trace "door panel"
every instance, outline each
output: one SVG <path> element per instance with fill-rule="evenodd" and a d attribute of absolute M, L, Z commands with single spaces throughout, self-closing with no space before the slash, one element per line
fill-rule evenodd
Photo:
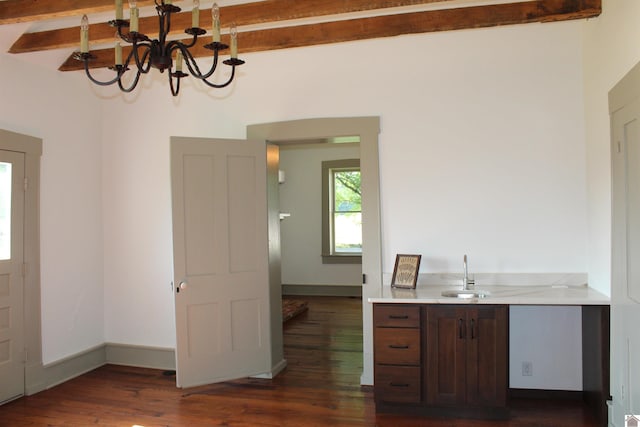
<path fill-rule="evenodd" d="M 468 358 L 467 369 L 467 403 L 471 405 L 480 405 L 501 407 L 506 405 L 506 396 L 508 372 L 507 350 L 508 318 L 506 306 L 483 306 L 468 310 L 467 319 L 469 330 L 467 337 Z"/>
<path fill-rule="evenodd" d="M 617 423 L 623 423 L 624 414 L 637 414 L 640 410 L 640 371 L 637 354 L 640 348 L 640 337 L 636 326 L 640 321 L 640 140 L 640 99 L 628 96 L 637 92 L 637 78 L 626 82 L 634 84 L 617 85 L 616 88 L 624 89 L 626 100 L 611 116 L 612 135 L 612 190 L 613 198 L 612 219 L 612 278 L 611 301 L 611 387 L 610 392 L 613 397 L 613 411 L 610 416 Z M 605 390 L 603 395 L 607 396 L 609 391 Z"/>
<path fill-rule="evenodd" d="M 627 296 L 637 303 L 640 303 L 640 261 L 640 138 L 638 117 L 634 117 L 634 119 L 624 124 L 624 139 L 626 152 L 625 159 L 626 164 L 625 170 L 626 174 L 625 185 L 626 189 L 627 247 Z"/>
<path fill-rule="evenodd" d="M 235 140 L 216 140 L 189 138 L 172 138 L 172 190 L 174 241 L 174 267 L 177 346 L 177 383 L 179 387 L 188 387 L 264 373 L 270 370 L 268 242 L 266 192 L 266 147 L 264 143 Z"/>
<path fill-rule="evenodd" d="M 215 259 L 215 245 L 216 239 L 214 225 L 217 219 L 217 213 L 214 208 L 216 195 L 216 191 L 209 191 L 209 184 L 214 180 L 214 166 L 212 157 L 184 155 L 183 160 L 183 166 L 182 171 L 184 179 L 184 184 L 182 188 L 184 192 L 184 199 L 190 201 L 184 205 L 184 249 L 189 256 L 183 257 L 186 265 L 186 274 L 190 276 L 215 275 L 217 264 L 210 261 Z"/>
<path fill-rule="evenodd" d="M 427 311 L 426 349 L 427 355 L 425 382 L 426 386 L 427 404 L 432 405 L 454 405 L 465 402 L 466 384 L 466 355 L 465 336 L 466 314 L 464 309 L 453 306 L 437 306 L 429 307 Z"/>
<path fill-rule="evenodd" d="M 24 395 L 24 366 L 23 305 L 24 295 L 22 271 L 24 259 L 23 249 L 24 201 L 24 192 L 23 185 L 25 174 L 23 153 L 0 151 L 0 380 L 0 402 Z"/>
<path fill-rule="evenodd" d="M 227 192 L 229 196 L 228 201 L 229 223 L 229 270 L 234 273 L 247 272 L 255 272 L 260 264 L 259 258 L 265 256 L 264 248 L 258 244 L 257 224 L 255 216 L 255 202 L 258 190 L 255 185 L 256 179 L 256 157 L 228 156 L 228 185 Z M 264 188 L 261 189 L 266 192 L 266 170 L 262 169 L 261 173 L 265 174 Z M 264 218 L 266 222 L 266 206 Z"/>

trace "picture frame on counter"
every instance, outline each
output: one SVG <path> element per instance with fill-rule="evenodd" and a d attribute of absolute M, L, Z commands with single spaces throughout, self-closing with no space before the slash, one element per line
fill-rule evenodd
<path fill-rule="evenodd" d="M 391 281 L 391 287 L 396 288 L 415 289 L 416 287 L 419 269 L 421 259 L 421 255 L 407 254 L 397 254 L 395 262 L 394 269 Z"/>

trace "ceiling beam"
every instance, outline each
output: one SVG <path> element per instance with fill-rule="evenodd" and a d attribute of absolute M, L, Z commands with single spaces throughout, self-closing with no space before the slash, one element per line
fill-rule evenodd
<path fill-rule="evenodd" d="M 239 27 L 249 25 L 297 19 L 309 18 L 390 8 L 451 1 L 448 0 L 288 0 L 268 0 L 223 7 L 219 8 L 223 29 L 233 22 Z M 77 46 L 79 42 L 79 27 L 68 28 L 23 34 L 13 45 L 9 50 L 10 53 L 21 53 L 52 49 L 67 48 Z M 92 45 L 113 42 L 115 29 L 106 23 L 90 24 L 90 37 Z M 172 15 L 172 35 L 184 34 L 184 29 L 191 26 L 191 10 Z M 158 20 L 156 15 L 147 17 L 141 17 L 139 22 L 140 32 L 151 35 L 157 32 Z M 201 11 L 200 26 L 205 29 L 210 30 L 212 25 L 211 15 L 209 9 Z M 0 1 L 0 5 L 17 0 Z M 113 9 L 113 0 L 110 0 L 111 9 Z M 49 1 L 55 3 L 61 0 Z"/>
<path fill-rule="evenodd" d="M 57 18 L 109 11 L 114 9 L 114 0 L 6 0 L 0 2 L 0 24 L 11 24 L 25 22 L 38 21 Z M 138 0 L 139 6 L 148 6 L 154 4 L 153 0 Z"/>
<path fill-rule="evenodd" d="M 264 51 L 393 36 L 408 34 L 498 26 L 502 25 L 557 21 L 595 17 L 601 13 L 601 0 L 538 0 L 526 2 L 410 13 L 366 18 L 245 32 L 239 34 L 239 47 L 241 53 Z M 91 52 L 98 58 L 90 63 L 90 68 L 99 68 L 111 66 L 114 62 L 114 49 L 104 49 Z M 70 57 L 58 68 L 63 71 L 83 70 L 83 63 Z M 210 56 L 211 52 L 203 48 L 206 40 L 198 43 L 191 51 L 195 57 Z M 223 42 L 228 42 L 228 36 L 224 35 Z"/>

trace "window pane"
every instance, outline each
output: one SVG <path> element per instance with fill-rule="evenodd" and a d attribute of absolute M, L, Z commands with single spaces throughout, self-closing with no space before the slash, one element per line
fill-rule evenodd
<path fill-rule="evenodd" d="M 349 170 L 345 171 L 334 171 L 334 210 L 337 212 L 354 212 L 361 211 L 361 182 L 360 171 Z"/>
<path fill-rule="evenodd" d="M 362 253 L 362 217 L 361 213 L 342 213 L 338 212 L 334 214 L 335 240 L 334 245 L 336 253 Z"/>
<path fill-rule="evenodd" d="M 0 260 L 7 260 L 11 258 L 11 201 L 12 179 L 12 167 L 11 163 L 6 163 L 0 162 Z"/>

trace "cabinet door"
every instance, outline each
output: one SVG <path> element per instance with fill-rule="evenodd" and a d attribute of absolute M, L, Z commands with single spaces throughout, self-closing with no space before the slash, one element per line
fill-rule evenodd
<path fill-rule="evenodd" d="M 508 379 L 507 346 L 508 316 L 506 306 L 475 306 L 467 309 L 467 324 L 466 345 L 467 367 L 466 373 L 467 391 L 466 404 L 474 406 L 491 406 L 502 407 L 506 405 L 507 377 Z"/>
<path fill-rule="evenodd" d="M 426 387 L 426 399 L 428 405 L 442 405 L 447 406 L 464 404 L 466 400 L 466 366 L 467 362 L 466 347 L 466 308 L 458 306 L 444 305 L 442 306 L 428 306 L 427 311 L 427 324 L 425 329 L 426 357 L 425 381 Z"/>

